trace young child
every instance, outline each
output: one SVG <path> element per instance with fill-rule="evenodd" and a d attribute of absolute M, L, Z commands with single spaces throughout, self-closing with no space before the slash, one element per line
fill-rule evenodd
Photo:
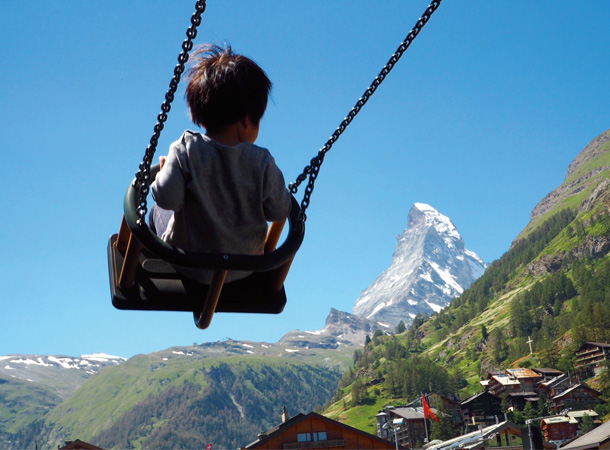
<path fill-rule="evenodd" d="M 187 130 L 170 148 L 168 156 L 160 158 L 161 169 L 151 187 L 155 203 L 150 213 L 151 228 L 167 242 L 188 251 L 210 253 L 262 254 L 267 230 L 267 222 L 284 220 L 290 212 L 291 199 L 282 174 L 268 150 L 254 145 L 258 136 L 260 121 L 266 109 L 271 83 L 264 71 L 249 58 L 233 53 L 231 47 L 206 45 L 193 54 L 194 61 L 189 71 L 186 98 L 193 122 L 206 130 L 206 134 Z M 201 283 L 209 283 L 213 271 L 178 267 L 180 272 Z M 226 281 L 231 281 L 247 276 L 245 272 L 229 272 Z"/>

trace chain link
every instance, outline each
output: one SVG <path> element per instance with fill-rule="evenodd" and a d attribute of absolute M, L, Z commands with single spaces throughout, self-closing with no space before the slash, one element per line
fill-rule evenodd
<path fill-rule="evenodd" d="M 188 53 L 193 49 L 193 41 L 197 35 L 197 28 L 201 23 L 201 17 L 206 8 L 206 0 L 198 0 L 196 3 L 196 10 L 191 19 L 191 24 L 186 33 L 187 38 L 182 42 L 182 51 L 178 57 L 178 63 L 174 69 L 174 74 L 169 85 L 169 89 L 165 95 L 165 100 L 161 106 L 161 111 L 157 117 L 157 123 L 154 128 L 154 132 L 151 138 L 133 184 L 133 187 L 137 189 L 139 194 L 138 199 L 139 205 L 137 211 L 138 218 L 137 223 L 140 227 L 146 223 L 146 215 L 148 211 L 147 204 L 147 197 L 149 193 L 149 189 L 151 173 L 151 166 L 161 132 L 167 119 L 167 115 L 171 109 L 171 104 L 174 99 L 177 88 L 189 57 Z"/>
<path fill-rule="evenodd" d="M 307 179 L 308 181 L 301 204 L 301 211 L 299 219 L 303 223 L 307 220 L 306 211 L 310 202 L 310 198 L 321 166 L 327 153 L 373 94 L 401 57 L 439 6 L 442 0 L 434 0 L 427 8 L 410 32 L 399 46 L 395 52 L 358 101 L 314 158 L 310 162 L 310 163 L 289 187 L 291 193 L 296 194 L 301 183 Z"/>

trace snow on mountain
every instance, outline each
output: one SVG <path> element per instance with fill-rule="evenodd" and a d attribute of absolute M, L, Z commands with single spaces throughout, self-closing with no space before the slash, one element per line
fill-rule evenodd
<path fill-rule="evenodd" d="M 451 220 L 427 204 L 415 203 L 408 216 L 408 226 L 397 239 L 397 246 L 390 265 L 360 296 L 353 309 L 353 313 L 368 319 L 397 325 L 401 320 L 408 326 L 418 314 L 438 312 L 450 303 L 453 298 L 461 294 L 469 285 L 483 274 L 487 266 L 475 253 L 466 249 L 462 238 Z"/>
<path fill-rule="evenodd" d="M 122 364 L 127 359 L 99 353 L 75 357 L 60 355 L 51 356 L 45 355 L 10 355 L 0 356 L 0 378 L 13 379 L 53 386 L 59 395 L 65 398 L 88 378 L 97 373 L 105 366 Z"/>

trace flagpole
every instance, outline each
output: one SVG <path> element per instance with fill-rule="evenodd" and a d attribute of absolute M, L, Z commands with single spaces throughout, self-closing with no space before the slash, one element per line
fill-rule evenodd
<path fill-rule="evenodd" d="M 422 410 L 424 414 L 424 422 L 426 437 L 426 443 L 429 443 L 430 439 L 429 438 L 427 423 L 427 417 L 426 419 L 425 409 L 423 401 L 425 398 L 422 392 Z"/>

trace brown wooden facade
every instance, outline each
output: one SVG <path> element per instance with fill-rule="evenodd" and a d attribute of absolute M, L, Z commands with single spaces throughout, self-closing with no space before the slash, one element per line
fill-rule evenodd
<path fill-rule="evenodd" d="M 599 374 L 603 367 L 603 362 L 610 360 L 610 344 L 606 343 L 589 342 L 585 342 L 576 354 L 575 367 L 577 370 L 585 372 L 589 371 L 592 374 Z"/>
<path fill-rule="evenodd" d="M 540 426 L 546 441 L 565 441 L 573 438 L 577 436 L 578 425 L 578 421 L 565 416 L 559 416 L 561 417 L 547 418 L 542 420 Z"/>
<path fill-rule="evenodd" d="M 256 441 L 243 448 L 248 449 L 290 450 L 299 449 L 382 449 L 392 450 L 396 447 L 394 443 L 351 427 L 313 412 L 306 415 L 300 414 L 286 421 L 267 433 L 260 435 Z"/>
<path fill-rule="evenodd" d="M 550 405 L 557 414 L 558 414 L 565 410 L 575 410 L 592 409 L 600 402 L 599 398 L 600 394 L 597 390 L 591 388 L 583 384 L 578 384 L 571 387 L 560 394 L 553 396 L 550 400 Z"/>

